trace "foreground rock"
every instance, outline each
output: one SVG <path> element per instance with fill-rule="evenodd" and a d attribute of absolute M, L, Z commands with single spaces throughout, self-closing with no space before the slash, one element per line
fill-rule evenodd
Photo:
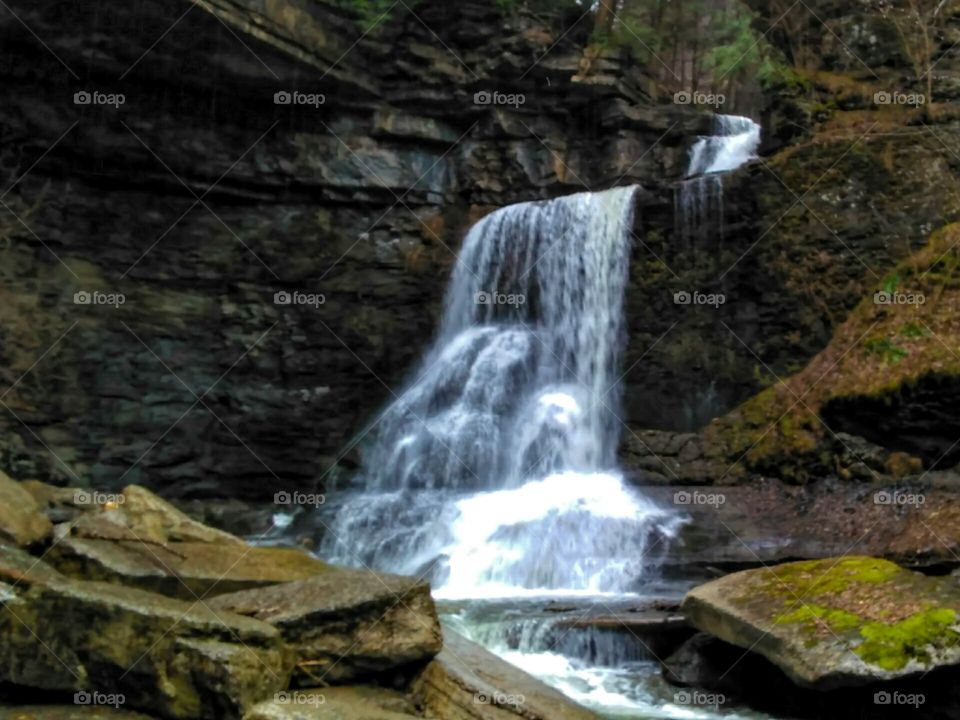
<path fill-rule="evenodd" d="M 50 522 L 40 511 L 40 507 L 31 494 L 0 470 L 0 541 L 7 541 L 22 546 L 28 546 L 44 541 L 50 534 L 53 528 Z"/>
<path fill-rule="evenodd" d="M 50 552 L 49 561 L 68 576 L 105 581 L 136 587 L 187 600 L 234 592 L 282 582 L 304 579 L 330 570 L 330 566 L 301 550 L 288 548 L 256 547 L 231 543 L 223 545 L 199 542 L 176 542 L 158 545 L 136 541 L 115 541 L 78 538 L 67 538 L 58 543 Z"/>
<path fill-rule="evenodd" d="M 763 655 L 780 668 L 798 685 L 822 690 L 891 680 L 960 663 L 960 652 L 957 613 L 960 608 L 960 590 L 951 579 L 929 577 L 903 569 L 889 562 L 867 557 L 848 557 L 794 563 L 735 573 L 693 589 L 685 598 L 682 608 L 692 625 L 725 641 Z"/>
<path fill-rule="evenodd" d="M 227 718 L 240 716 L 249 706 L 287 687 L 292 665 L 277 630 L 265 623 L 135 589 L 94 582 L 61 580 L 48 571 L 45 578 L 36 573 L 19 585 L 0 583 L 0 681 L 21 687 L 64 692 L 85 691 L 124 695 L 126 707 L 144 709 L 167 718 Z"/>
<path fill-rule="evenodd" d="M 165 500 L 144 488 L 130 484 L 120 493 L 113 495 L 78 490 L 74 491 L 74 503 L 87 511 L 68 527 L 72 536 L 96 539 L 138 541 L 144 543 L 163 544 L 171 542 L 187 542 L 245 546 L 244 541 L 233 535 L 197 522 Z"/>
<path fill-rule="evenodd" d="M 308 687 L 323 683 L 341 683 L 426 662 L 440 651 L 442 641 L 439 623 L 428 584 L 404 577 L 356 570 L 339 569 L 305 580 L 219 596 L 209 603 L 212 608 L 255 618 L 277 628 L 294 651 L 296 659 L 294 684 Z"/>
<path fill-rule="evenodd" d="M 273 700 L 258 704 L 245 716 L 243 720 L 407 720 L 420 717 L 411 699 L 405 694 L 384 688 L 361 686 L 326 688 L 279 693 Z"/>
<path fill-rule="evenodd" d="M 66 705 L 34 705 L 5 707 L 0 704 L 0 720 L 150 720 L 149 716 L 134 712 L 130 712 L 110 707 Z"/>
<path fill-rule="evenodd" d="M 559 692 L 479 646 L 454 632 L 444 631 L 444 650 L 429 664 L 413 685 L 413 692 L 426 717 L 447 720 L 507 720 L 518 718 L 529 720 L 598 720 L 598 716 L 573 702 Z"/>

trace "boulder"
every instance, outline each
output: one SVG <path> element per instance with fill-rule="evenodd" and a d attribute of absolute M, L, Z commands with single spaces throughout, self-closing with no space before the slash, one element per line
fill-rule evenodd
<path fill-rule="evenodd" d="M 56 544 L 49 553 L 49 561 L 65 574 L 82 579 L 98 580 L 132 586 L 187 600 L 243 590 L 281 582 L 304 579 L 328 571 L 330 566 L 299 549 L 274 547 L 259 547 L 233 543 L 219 544 L 204 542 L 173 542 L 159 544 L 137 541 L 116 541 L 68 537 Z"/>
<path fill-rule="evenodd" d="M 784 671 L 797 685 L 822 690 L 888 681 L 960 663 L 960 634 L 956 615 L 960 609 L 960 590 L 950 578 L 927 577 L 883 560 L 867 557 L 845 557 L 791 563 L 735 573 L 690 590 L 681 607 L 693 626 L 727 642 L 761 654 Z"/>
<path fill-rule="evenodd" d="M 0 681 L 7 684 L 49 691 L 123 694 L 126 708 L 144 709 L 167 718 L 237 718 L 249 707 L 287 687 L 292 663 L 277 630 L 264 622 L 134 589 L 102 583 L 53 579 L 26 587 L 0 583 Z"/>
<path fill-rule="evenodd" d="M 171 542 L 183 542 L 244 545 L 244 541 L 235 536 L 208 526 L 194 520 L 168 502 L 149 491 L 136 485 L 129 485 L 119 494 L 113 495 L 81 490 L 76 491 L 76 504 L 91 509 L 70 525 L 70 535 L 93 539 L 140 541 L 148 543 L 163 544 Z"/>
<path fill-rule="evenodd" d="M 334 569 L 309 579 L 219 596 L 209 603 L 214 610 L 223 610 L 264 621 L 277 628 L 294 651 L 296 659 L 294 683 L 307 688 L 322 683 L 342 683 L 426 662 L 440 651 L 442 635 L 428 584 L 410 578 L 350 569 Z"/>
<path fill-rule="evenodd" d="M 52 529 L 50 521 L 41 513 L 39 505 L 29 492 L 0 470 L 0 541 L 7 541 L 22 546 L 28 546 L 42 542 L 50 536 Z"/>
<path fill-rule="evenodd" d="M 578 705 L 557 691 L 455 632 L 444 630 L 444 649 L 425 669 L 414 683 L 413 692 L 418 704 L 423 707 L 425 717 L 446 720 L 514 720 L 519 717 L 528 720 L 600 720 L 596 714 Z"/>
<path fill-rule="evenodd" d="M 274 699 L 258 704 L 245 716 L 243 720 L 409 720 L 420 716 L 411 699 L 402 693 L 384 688 L 365 686 L 345 686 L 278 693 Z"/>

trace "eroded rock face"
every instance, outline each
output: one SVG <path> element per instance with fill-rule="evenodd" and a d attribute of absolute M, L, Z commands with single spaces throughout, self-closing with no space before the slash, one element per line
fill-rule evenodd
<path fill-rule="evenodd" d="M 444 630 L 444 650 L 427 667 L 414 684 L 413 692 L 419 703 L 423 705 L 425 717 L 441 720 L 514 720 L 521 717 L 530 720 L 598 720 L 598 716 L 568 699 L 562 694 L 455 632 Z"/>
<path fill-rule="evenodd" d="M 763 655 L 786 673 L 797 685 L 822 690 L 871 684 L 960 664 L 956 615 L 960 609 L 960 592 L 952 580 L 921 575 L 901 568 L 889 562 L 867 557 L 845 557 L 792 563 L 731 574 L 691 590 L 681 607 L 692 625 L 727 642 Z"/>
<path fill-rule="evenodd" d="M 0 470 L 0 540 L 23 546 L 33 545 L 46 539 L 52 533 L 52 524 L 40 511 L 39 505 L 26 490 Z"/>
<path fill-rule="evenodd" d="M 399 576 L 347 569 L 338 569 L 305 580 L 219 596 L 209 603 L 212 608 L 251 617 L 276 627 L 292 648 L 296 658 L 294 683 L 307 688 L 323 682 L 341 683 L 425 663 L 441 650 L 440 626 L 428 584 Z"/>

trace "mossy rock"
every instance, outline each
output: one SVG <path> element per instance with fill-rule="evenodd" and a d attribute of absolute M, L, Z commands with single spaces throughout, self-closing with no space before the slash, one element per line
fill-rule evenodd
<path fill-rule="evenodd" d="M 792 563 L 735 573 L 693 589 L 684 600 L 683 609 L 692 625 L 719 638 L 762 655 L 781 668 L 798 685 L 823 690 L 885 681 L 960 663 L 960 588 L 948 579 L 926 576 L 903 569 L 888 561 L 867 557 L 845 557 Z"/>
<path fill-rule="evenodd" d="M 287 687 L 293 662 L 277 631 L 268 624 L 222 611 L 214 612 L 201 603 L 188 603 L 144 591 L 103 583 L 49 578 L 32 583 L 0 584 L 0 683 L 63 693 L 83 691 L 124 695 L 125 706 L 176 720 L 238 718 L 251 706 Z"/>

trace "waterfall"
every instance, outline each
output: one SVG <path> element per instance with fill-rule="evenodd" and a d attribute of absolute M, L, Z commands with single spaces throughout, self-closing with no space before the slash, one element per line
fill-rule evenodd
<path fill-rule="evenodd" d="M 439 336 L 407 390 L 379 418 L 363 452 L 359 489 L 325 508 L 331 520 L 320 551 L 335 561 L 430 577 L 440 595 L 463 597 L 548 591 L 622 592 L 643 573 L 645 548 L 657 533 L 671 533 L 673 517 L 630 490 L 614 470 L 620 429 L 618 368 L 625 340 L 623 302 L 627 280 L 636 187 L 508 206 L 489 214 L 468 232 L 447 295 Z"/>
<path fill-rule="evenodd" d="M 715 115 L 714 135 L 699 138 L 692 147 L 685 180 L 681 182 L 677 192 L 675 226 L 683 239 L 690 240 L 716 234 L 722 238 L 724 217 L 723 196 L 723 174 L 739 167 L 755 157 L 760 143 L 761 127 L 749 118 L 739 116 Z"/>

